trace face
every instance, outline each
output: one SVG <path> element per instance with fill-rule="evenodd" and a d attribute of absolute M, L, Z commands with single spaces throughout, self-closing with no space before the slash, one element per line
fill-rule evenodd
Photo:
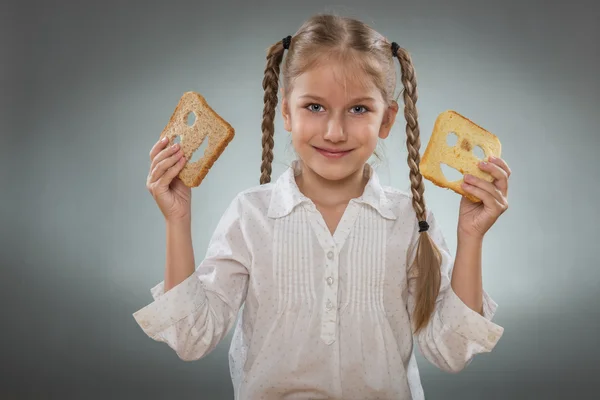
<path fill-rule="evenodd" d="M 386 104 L 379 89 L 370 83 L 368 77 L 363 75 L 364 79 L 355 79 L 360 71 L 344 69 L 338 65 L 332 64 L 312 69 L 301 75 L 294 81 L 292 90 L 287 96 L 283 93 L 282 113 L 286 130 L 292 134 L 292 143 L 305 168 L 326 180 L 337 181 L 362 173 L 365 164 L 373 153 L 379 139 L 385 139 L 388 135 L 398 110 L 397 102 Z"/>

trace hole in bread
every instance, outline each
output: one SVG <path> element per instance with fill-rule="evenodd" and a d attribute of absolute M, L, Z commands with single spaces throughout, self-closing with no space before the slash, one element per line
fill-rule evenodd
<path fill-rule="evenodd" d="M 479 146 L 475 146 L 473 150 L 474 155 L 478 158 L 480 159 L 484 159 L 485 157 L 485 153 L 483 149 Z"/>
<path fill-rule="evenodd" d="M 458 141 L 458 137 L 456 133 L 452 132 L 448 133 L 448 134 L 446 139 L 448 146 L 452 147 L 456 145 Z"/>
<path fill-rule="evenodd" d="M 196 162 L 201 159 L 204 155 L 205 151 L 208 146 L 209 139 L 208 136 L 206 136 L 199 147 L 194 152 L 190 160 L 192 162 Z"/>
<path fill-rule="evenodd" d="M 463 175 L 461 172 L 454 168 L 444 163 L 440 163 L 440 166 L 443 174 L 447 181 L 452 182 L 457 181 L 463 179 Z"/>
<path fill-rule="evenodd" d="M 172 141 L 172 144 L 180 143 L 181 142 L 179 134 L 178 136 L 175 136 Z"/>
<path fill-rule="evenodd" d="M 186 122 L 188 126 L 193 126 L 196 120 L 196 116 L 194 112 L 192 111 L 190 111 L 186 116 Z"/>

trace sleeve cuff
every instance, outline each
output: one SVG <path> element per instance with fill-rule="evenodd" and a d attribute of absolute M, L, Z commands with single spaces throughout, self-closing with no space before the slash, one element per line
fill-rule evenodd
<path fill-rule="evenodd" d="M 154 300 L 156 300 L 163 295 L 164 295 L 164 281 L 161 281 L 160 283 L 151 288 L 151 294 Z"/>
<path fill-rule="evenodd" d="M 504 328 L 496 324 L 491 321 L 496 312 L 497 305 L 489 295 L 484 290 L 483 297 L 483 316 L 470 308 L 459 298 L 450 286 L 445 296 L 441 311 L 441 317 L 442 323 L 450 329 L 467 339 L 476 342 L 488 351 L 493 349 L 503 334 Z"/>
<path fill-rule="evenodd" d="M 158 283 L 151 291 L 154 301 L 132 315 L 138 324 L 147 335 L 154 338 L 158 337 L 161 332 L 191 314 L 206 302 L 206 294 L 195 273 L 164 294 L 164 282 Z"/>

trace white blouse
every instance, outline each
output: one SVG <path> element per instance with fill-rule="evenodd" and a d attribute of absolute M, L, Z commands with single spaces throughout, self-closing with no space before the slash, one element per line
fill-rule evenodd
<path fill-rule="evenodd" d="M 295 162 L 277 181 L 241 192 L 231 203 L 221 219 L 210 242 L 206 256 L 190 277 L 164 294 L 162 282 L 150 290 L 155 301 L 134 313 L 135 320 L 150 338 L 168 344 L 182 360 L 196 360 L 208 355 L 235 325 L 229 356 L 235 399 L 425 399 L 414 354 L 410 320 L 414 302 L 414 280 L 406 270 L 415 255 L 418 225 L 409 193 L 382 186 L 372 168 L 365 168 L 369 180 L 361 197 L 351 200 L 333 236 L 314 204 L 299 191 L 294 175 L 301 172 Z M 484 316 L 468 308 L 451 289 L 450 280 L 453 261 L 440 228 L 432 213 L 428 212 L 429 233 L 442 252 L 442 284 L 435 312 L 428 326 L 414 337 L 424 357 L 442 370 L 456 372 L 462 370 L 476 354 L 490 352 L 503 334 L 503 328 L 491 322 L 497 305 L 484 291 Z"/>

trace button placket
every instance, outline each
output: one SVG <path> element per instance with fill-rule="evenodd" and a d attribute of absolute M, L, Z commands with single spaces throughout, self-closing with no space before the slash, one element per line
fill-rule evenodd
<path fill-rule="evenodd" d="M 325 268 L 324 272 L 326 285 L 324 285 L 323 300 L 323 307 L 322 332 L 321 336 L 323 341 L 328 344 L 332 344 L 335 340 L 337 326 L 338 300 L 338 288 L 337 284 L 338 280 L 339 264 L 339 260 L 337 256 L 335 247 L 333 245 L 325 251 Z"/>
<path fill-rule="evenodd" d="M 344 242 L 335 239 L 331 235 L 326 225 L 318 212 L 316 212 L 310 217 L 310 222 L 317 237 L 322 252 L 322 258 L 323 262 L 322 267 L 323 279 L 321 303 L 321 339 L 325 344 L 329 345 L 335 342 L 337 325 L 338 283 L 338 267 L 339 263 L 338 244 Z M 327 308 L 328 300 L 331 305 L 331 310 Z"/>

